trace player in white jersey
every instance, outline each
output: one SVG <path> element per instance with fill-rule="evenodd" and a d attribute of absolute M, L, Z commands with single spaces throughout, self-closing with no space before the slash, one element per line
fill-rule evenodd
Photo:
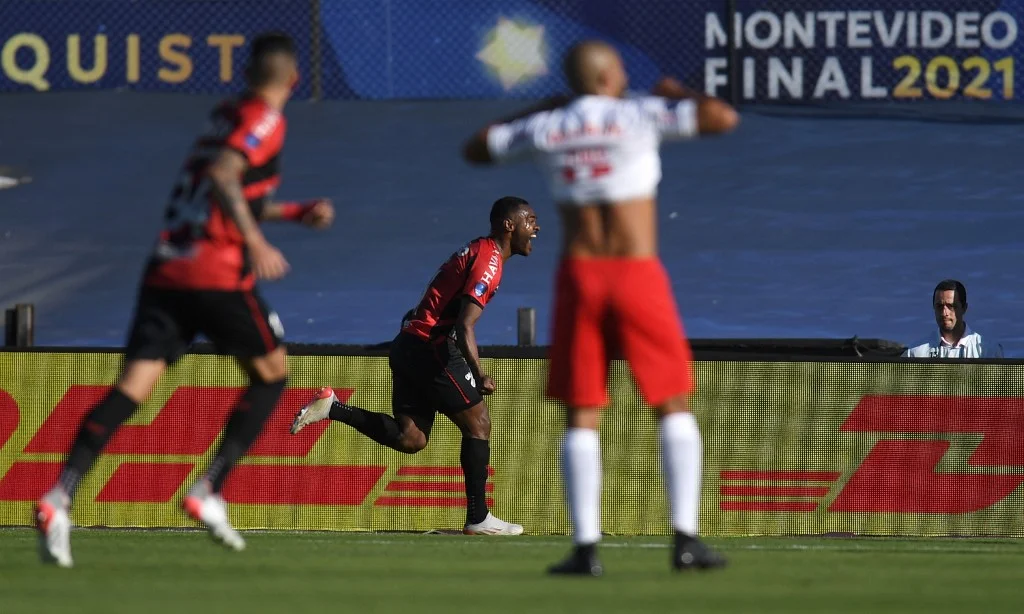
<path fill-rule="evenodd" d="M 657 255 L 656 192 L 661 176 L 660 143 L 731 131 L 739 123 L 739 116 L 727 103 L 689 91 L 673 79 L 662 79 L 652 96 L 628 97 L 628 79 L 620 55 L 606 43 L 587 41 L 574 46 L 565 59 L 565 74 L 576 97 L 554 99 L 509 119 L 485 127 L 466 144 L 464 155 L 472 163 L 487 164 L 531 156 L 545 171 L 564 224 L 561 266 L 557 275 L 553 341 L 547 395 L 568 405 L 567 426 L 563 446 L 563 468 L 576 546 L 570 558 L 550 569 L 551 573 L 600 575 L 603 570 L 595 555 L 600 535 L 601 468 L 598 432 L 600 411 L 608 402 L 606 382 L 609 359 L 618 352 L 630 363 L 638 388 L 660 417 L 660 443 L 674 535 L 672 565 L 677 569 L 722 567 L 726 560 L 698 540 L 702 443 L 698 425 L 688 408 L 687 397 L 692 390 L 691 357 L 668 278 Z"/>

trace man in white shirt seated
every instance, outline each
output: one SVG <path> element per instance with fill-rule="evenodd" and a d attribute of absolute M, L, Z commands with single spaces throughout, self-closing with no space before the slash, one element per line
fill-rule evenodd
<path fill-rule="evenodd" d="M 966 289 L 961 282 L 949 279 L 939 283 L 933 293 L 933 306 L 939 334 L 932 336 L 926 340 L 907 349 L 902 356 L 922 358 L 934 357 L 941 358 L 998 358 L 1003 356 L 1002 346 L 992 341 L 983 342 L 982 335 L 970 329 L 963 318 L 968 306 Z"/>

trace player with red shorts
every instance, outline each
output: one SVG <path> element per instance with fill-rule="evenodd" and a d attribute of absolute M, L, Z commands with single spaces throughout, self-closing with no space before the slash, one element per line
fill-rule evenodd
<path fill-rule="evenodd" d="M 295 417 L 291 430 L 294 435 L 307 425 L 327 419 L 345 423 L 376 442 L 402 453 L 413 454 L 426 448 L 436 413 L 442 413 L 459 428 L 462 434 L 460 461 L 464 474 L 467 503 L 464 533 L 476 535 L 519 535 L 524 527 L 502 520 L 489 512 L 486 494 L 489 458 L 490 415 L 482 396 L 495 392 L 495 381 L 482 370 L 475 337 L 476 322 L 499 288 L 506 260 L 516 254 L 528 256 L 532 250 L 532 240 L 540 229 L 535 212 L 526 200 L 516 197 L 503 197 L 491 206 L 489 235 L 470 241 L 441 265 L 418 304 L 403 318 L 402 329 L 390 345 L 389 364 L 392 374 L 392 416 L 367 410 L 340 402 L 331 388 L 323 388 Z"/>
<path fill-rule="evenodd" d="M 662 79 L 652 96 L 627 96 L 628 78 L 620 56 L 612 46 L 599 42 L 584 42 L 574 46 L 565 59 L 565 75 L 576 96 L 553 99 L 509 119 L 485 127 L 466 144 L 464 155 L 471 163 L 488 164 L 530 155 L 542 166 L 560 211 L 564 228 L 563 258 L 557 275 L 548 395 L 568 405 L 568 421 L 563 448 L 563 465 L 575 544 L 573 555 L 549 571 L 560 574 L 600 575 L 603 571 L 595 555 L 600 535 L 601 466 L 598 434 L 599 410 L 608 403 L 606 384 L 609 359 L 619 352 L 630 364 L 639 390 L 659 414 L 662 461 L 675 534 L 671 562 L 676 569 L 721 567 L 726 561 L 697 538 L 702 448 L 698 424 L 688 410 L 687 397 L 692 390 L 691 357 L 667 275 L 657 255 L 656 190 L 661 178 L 660 143 L 733 130 L 739 115 L 726 103 L 691 92 L 674 80 Z"/>
<path fill-rule="evenodd" d="M 216 540 L 235 550 L 244 549 L 244 541 L 229 523 L 225 501 L 220 494 L 225 478 L 262 430 L 287 381 L 287 367 L 281 322 L 257 292 L 256 279 L 280 279 L 289 267 L 282 254 L 267 241 L 258 227 L 259 220 L 292 220 L 318 228 L 329 226 L 335 212 L 326 199 L 307 203 L 275 203 L 270 200 L 280 181 L 279 162 L 285 136 L 285 120 L 282 113 L 298 77 L 296 50 L 289 36 L 270 32 L 254 38 L 246 71 L 248 91 L 237 99 L 222 103 L 213 111 L 208 131 L 195 142 L 166 209 L 165 224 L 143 276 L 120 379 L 112 390 L 83 420 L 57 484 L 37 502 L 35 511 L 43 561 L 70 568 L 70 506 L 79 483 L 116 430 L 150 394 L 165 370 L 180 358 L 198 333 L 207 336 L 221 353 L 235 356 L 251 381 L 228 420 L 224 438 L 206 474 L 190 489 L 182 503 L 185 512 L 205 525 Z"/>

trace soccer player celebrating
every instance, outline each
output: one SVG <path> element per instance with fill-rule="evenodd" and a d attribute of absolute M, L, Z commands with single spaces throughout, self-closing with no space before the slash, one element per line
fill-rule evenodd
<path fill-rule="evenodd" d="M 445 415 L 461 430 L 462 438 L 460 457 L 468 503 L 464 533 L 483 535 L 519 535 L 524 527 L 501 520 L 488 511 L 486 495 L 489 456 L 490 416 L 482 395 L 493 394 L 496 384 L 481 368 L 474 328 L 483 310 L 499 288 L 505 262 L 513 255 L 528 256 L 532 250 L 532 240 L 540 229 L 535 212 L 525 199 L 507 196 L 494 202 L 490 215 L 490 235 L 471 241 L 442 264 L 416 308 L 404 316 L 401 331 L 390 345 L 389 364 L 392 374 L 392 409 L 394 417 L 341 403 L 330 388 L 323 388 L 315 398 L 298 412 L 290 430 L 293 435 L 306 426 L 328 418 L 348 424 L 367 437 L 398 452 L 413 454 L 426 448 L 437 411 Z"/>
<path fill-rule="evenodd" d="M 606 43 L 591 41 L 575 44 L 564 61 L 565 75 L 576 97 L 551 100 L 510 119 L 487 126 L 467 142 L 463 156 L 472 163 L 489 164 L 532 154 L 546 174 L 563 220 L 563 257 L 557 277 L 548 394 L 569 406 L 563 448 L 563 466 L 576 549 L 566 561 L 549 569 L 552 573 L 598 575 L 603 572 L 594 552 L 600 537 L 601 468 L 598 432 L 599 410 L 607 404 L 606 380 L 611 348 L 618 348 L 631 365 L 638 388 L 659 415 L 662 459 L 675 536 L 671 562 L 676 569 L 721 567 L 726 561 L 697 539 L 702 444 L 697 422 L 688 410 L 687 397 L 692 390 L 691 357 L 667 275 L 657 256 L 656 193 L 661 177 L 659 150 L 661 142 L 727 132 L 738 124 L 738 114 L 726 103 L 691 92 L 674 80 L 664 78 L 655 89 L 656 96 L 627 97 L 628 77 L 618 52 Z"/>
<path fill-rule="evenodd" d="M 251 380 L 228 421 L 224 438 L 205 476 L 190 489 L 182 503 L 185 512 L 205 525 L 216 540 L 235 550 L 244 549 L 244 541 L 229 523 L 225 501 L 220 494 L 227 475 L 260 433 L 286 383 L 287 367 L 281 322 L 256 291 L 256 279 L 278 280 L 289 268 L 284 256 L 263 237 L 258 220 L 293 220 L 317 228 L 329 226 L 335 213 L 328 200 L 305 203 L 272 203 L 269 199 L 279 183 L 279 157 L 285 137 L 285 120 L 282 113 L 298 77 L 296 49 L 285 34 L 271 33 L 255 37 L 246 69 L 247 92 L 238 99 L 223 103 L 212 112 L 210 130 L 195 142 L 166 210 L 165 225 L 143 276 L 122 371 L 116 386 L 83 420 L 59 480 L 37 503 L 35 511 L 43 561 L 71 567 L 69 510 L 78 484 L 115 431 L 151 393 L 163 372 L 181 356 L 198 333 L 206 335 L 221 352 L 235 356 Z"/>

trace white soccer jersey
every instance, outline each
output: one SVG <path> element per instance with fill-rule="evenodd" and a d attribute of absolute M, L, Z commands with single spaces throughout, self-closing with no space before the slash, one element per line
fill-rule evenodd
<path fill-rule="evenodd" d="M 696 104 L 692 101 L 675 101 L 653 96 L 618 98 L 603 96 L 583 96 L 556 110 L 542 112 L 505 124 L 493 126 L 488 132 L 487 145 L 493 160 L 504 161 L 532 154 L 544 169 L 555 202 L 569 204 L 608 203 L 629 199 L 655 196 L 661 177 L 660 145 L 663 141 L 687 139 L 697 136 Z"/>
<path fill-rule="evenodd" d="M 990 340 L 983 343 L 982 336 L 968 327 L 965 331 L 963 336 L 956 345 L 951 344 L 935 332 L 928 339 L 910 347 L 904 352 L 903 357 L 926 358 L 1003 358 L 1003 346 Z"/>

